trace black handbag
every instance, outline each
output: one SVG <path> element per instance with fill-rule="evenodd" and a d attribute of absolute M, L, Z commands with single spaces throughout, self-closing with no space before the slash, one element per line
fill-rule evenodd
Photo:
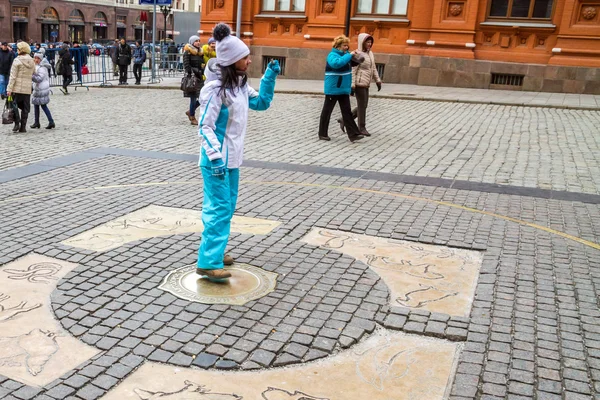
<path fill-rule="evenodd" d="M 2 115 L 2 124 L 6 125 L 15 123 L 15 121 L 19 119 L 18 114 L 18 109 L 15 102 L 12 100 L 12 96 L 9 96 L 5 103 L 4 108 Z"/>
<path fill-rule="evenodd" d="M 181 82 L 180 89 L 186 93 L 195 93 L 199 91 L 200 89 L 200 81 L 198 77 L 197 77 L 193 74 L 187 74 L 182 78 Z"/>

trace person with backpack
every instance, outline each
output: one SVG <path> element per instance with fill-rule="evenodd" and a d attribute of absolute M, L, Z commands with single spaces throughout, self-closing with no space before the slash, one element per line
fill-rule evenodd
<path fill-rule="evenodd" d="M 136 40 L 136 47 L 133 52 L 133 72 L 135 79 L 135 85 L 140 85 L 142 76 L 142 67 L 146 60 L 146 53 L 140 42 Z"/>
<path fill-rule="evenodd" d="M 128 85 L 127 81 L 128 77 L 127 78 L 128 68 L 131 63 L 132 57 L 132 51 L 130 46 L 126 44 L 125 38 L 120 40 L 120 44 L 118 48 L 118 54 L 119 76 L 119 85 Z"/>
<path fill-rule="evenodd" d="M 34 124 L 29 127 L 33 129 L 38 129 L 41 127 L 40 122 L 40 106 L 48 120 L 48 126 L 44 129 L 51 129 L 55 128 L 55 124 L 47 104 L 48 105 L 50 101 L 50 78 L 51 66 L 47 59 L 45 59 L 43 53 L 38 52 L 34 55 L 35 71 L 32 76 L 33 85 L 32 102 L 34 106 Z"/>
<path fill-rule="evenodd" d="M 188 44 L 184 45 L 183 64 L 185 73 L 189 76 L 194 75 L 197 79 L 198 84 L 197 91 L 193 92 L 184 92 L 184 97 L 189 97 L 190 100 L 189 109 L 186 113 L 190 121 L 191 125 L 198 125 L 195 115 L 196 110 L 199 106 L 198 98 L 204 82 L 203 78 L 204 72 L 203 61 L 203 57 L 200 40 L 198 36 L 194 35 L 189 38 Z"/>
<path fill-rule="evenodd" d="M 62 75 L 63 80 L 61 92 L 65 95 L 69 95 L 68 89 L 68 85 L 72 82 L 73 78 L 73 73 L 72 66 L 74 63 L 72 56 L 69 50 L 68 44 L 64 43 L 62 48 L 59 52 L 59 57 L 58 61 L 56 65 L 56 70 L 58 74 Z"/>
<path fill-rule="evenodd" d="M 217 58 L 210 60 L 205 69 L 207 80 L 200 94 L 201 114 L 199 132 L 202 142 L 200 158 L 200 167 L 204 184 L 204 196 L 202 210 L 202 220 L 204 227 L 198 255 L 196 274 L 218 283 L 231 277 L 231 272 L 224 270 L 225 252 L 230 232 L 231 222 L 237 202 L 239 179 L 239 169 L 242 163 L 249 109 L 260 111 L 268 109 L 273 99 L 276 78 L 281 70 L 276 60 L 269 63 L 260 84 L 258 92 L 249 86 L 247 70 L 251 62 L 249 57 L 250 51 L 244 42 L 231 34 L 230 26 L 220 23 L 213 29 L 213 36 L 216 40 Z M 233 259 L 228 256 L 227 264 L 232 263 Z"/>

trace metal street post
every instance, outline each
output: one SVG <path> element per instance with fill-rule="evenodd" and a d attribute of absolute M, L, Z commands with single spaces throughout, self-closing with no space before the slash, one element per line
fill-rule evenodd
<path fill-rule="evenodd" d="M 350 25 L 352 6 L 352 0 L 347 0 L 347 6 L 345 18 L 345 36 L 349 37 L 350 31 Z"/>

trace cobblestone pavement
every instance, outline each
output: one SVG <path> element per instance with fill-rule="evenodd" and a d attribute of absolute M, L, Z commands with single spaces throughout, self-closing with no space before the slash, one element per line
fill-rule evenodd
<path fill-rule="evenodd" d="M 252 113 L 249 123 L 249 131 L 245 159 L 378 171 L 425 177 L 434 177 L 597 194 L 600 186 L 600 137 L 597 133 L 600 120 L 600 111 L 548 109 L 377 99 L 371 100 L 368 117 L 368 127 L 374 136 L 353 145 L 342 134 L 333 117 L 330 129 L 334 142 L 326 143 L 316 140 L 322 96 L 278 95 L 272 107 L 266 114 Z M 96 147 L 113 147 L 197 154 L 199 144 L 194 128 L 185 121 L 186 101 L 177 90 L 146 90 L 92 89 L 88 92 L 80 90 L 68 97 L 52 96 L 51 108 L 59 128 L 51 132 L 41 130 L 22 136 L 9 134 L 0 136 L 0 144 L 4 150 L 0 156 L 0 168 L 5 169 L 56 156 Z"/>
<path fill-rule="evenodd" d="M 75 155 L 55 169 L 0 184 L 0 278 L 6 275 L 3 266 L 32 253 L 79 265 L 58 282 L 51 298 L 51 312 L 70 335 L 102 352 L 48 384 L 34 386 L 0 375 L 0 399 L 98 399 L 127 379 L 137 368 L 149 362 L 209 370 L 257 370 L 304 363 L 337 354 L 383 329 L 439 338 L 463 344 L 449 392 L 450 399 L 600 399 L 600 208 L 597 201 L 577 201 L 578 193 L 598 194 L 598 112 L 387 100 L 372 100 L 370 118 L 373 137 L 352 145 L 331 125 L 332 142 L 325 143 L 315 140 L 321 97 L 278 95 L 273 109 L 264 114 L 252 114 L 246 159 L 286 163 L 287 169 L 244 167 L 236 215 L 280 221 L 281 225 L 268 235 L 231 234 L 230 252 L 238 260 L 280 274 L 275 292 L 241 306 L 192 304 L 157 288 L 169 271 L 195 262 L 199 234 L 185 234 L 144 239 L 104 252 L 79 249 L 60 244 L 71 237 L 150 205 L 200 210 L 202 202 L 202 182 L 192 159 L 179 155 L 195 153 L 198 145 L 193 128 L 183 122 L 185 101 L 174 91 L 93 90 L 51 100 L 60 129 L 17 135 L 2 133 L 1 169 L 7 169 L 99 147 L 155 151 L 134 156 L 97 153 L 93 159 Z M 334 250 L 302 243 L 301 239 L 315 227 L 471 250 L 483 256 L 469 318 L 390 305 L 388 285 L 364 263 Z M 523 188 L 524 195 L 437 187 L 428 178 L 507 184 Z M 368 170 L 415 176 L 424 184 L 396 182 L 380 175 L 370 179 L 343 173 L 350 170 Z M 568 190 L 574 195 L 573 201 L 542 198 L 529 188 Z M 0 354 L 0 368 L 9 367 L 11 359 Z M 324 167 L 320 170 L 302 171 L 306 165 Z M 68 110 L 67 104 L 78 104 L 82 110 Z M 7 343 L 0 329 L 0 350 Z"/>

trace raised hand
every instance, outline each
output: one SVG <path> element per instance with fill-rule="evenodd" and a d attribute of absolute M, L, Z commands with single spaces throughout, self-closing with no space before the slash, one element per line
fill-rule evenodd
<path fill-rule="evenodd" d="M 271 60 L 268 66 L 274 73 L 279 74 L 280 74 L 281 70 L 278 60 Z"/>

